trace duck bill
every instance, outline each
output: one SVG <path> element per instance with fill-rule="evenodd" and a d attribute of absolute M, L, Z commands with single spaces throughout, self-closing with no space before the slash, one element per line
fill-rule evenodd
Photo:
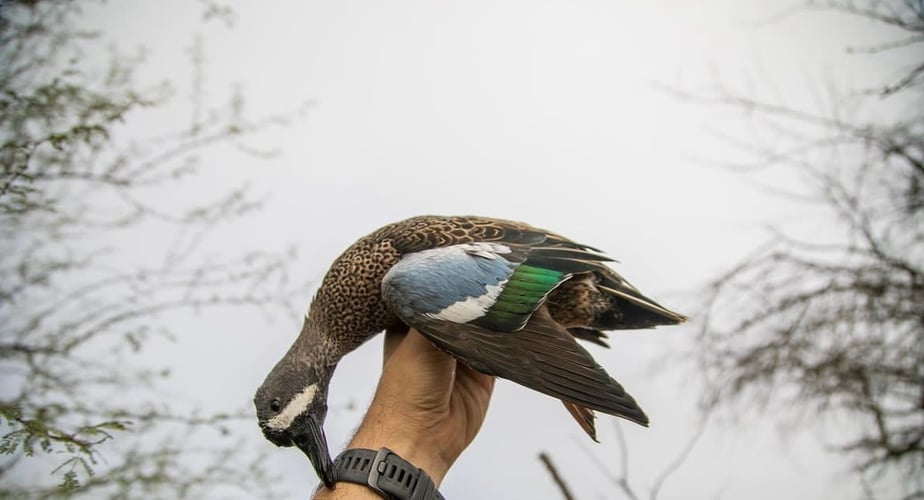
<path fill-rule="evenodd" d="M 318 476 L 328 489 L 333 489 L 335 482 L 333 462 L 330 456 L 327 441 L 321 425 L 313 415 L 306 414 L 297 418 L 290 429 L 290 435 L 294 444 L 308 456 Z"/>

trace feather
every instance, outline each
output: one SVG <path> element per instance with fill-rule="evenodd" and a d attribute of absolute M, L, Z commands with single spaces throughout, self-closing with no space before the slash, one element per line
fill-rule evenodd
<path fill-rule="evenodd" d="M 410 323 L 439 347 L 479 371 L 511 380 L 519 384 L 578 406 L 625 418 L 647 427 L 648 418 L 635 401 L 620 384 L 610 377 L 585 349 L 576 343 L 573 337 L 553 320 L 545 309 L 539 309 L 522 330 L 515 332 L 498 332 L 470 324 L 463 325 L 446 321 L 422 321 L 418 318 Z"/>
<path fill-rule="evenodd" d="M 565 407 L 580 426 L 594 441 L 599 442 L 596 437 L 595 422 L 595 415 L 593 411 L 570 402 L 566 401 L 562 401 Z"/>
<path fill-rule="evenodd" d="M 609 348 L 610 347 L 606 340 L 608 339 L 607 334 L 596 329 L 580 327 L 567 328 L 569 333 L 576 338 L 588 342 L 593 343 L 605 348 Z"/>
<path fill-rule="evenodd" d="M 661 324 L 672 324 L 681 323 L 687 321 L 687 317 L 673 312 L 665 308 L 656 302 L 642 295 L 633 287 L 622 286 L 618 289 L 601 285 L 597 285 L 599 289 L 621 298 L 638 307 L 642 310 L 649 312 L 651 317 L 651 323 L 646 326 L 655 326 Z"/>

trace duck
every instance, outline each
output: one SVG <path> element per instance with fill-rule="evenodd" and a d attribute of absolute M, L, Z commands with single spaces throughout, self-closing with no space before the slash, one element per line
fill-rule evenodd
<path fill-rule="evenodd" d="M 525 223 L 488 217 L 422 215 L 386 225 L 353 243 L 333 262 L 316 291 L 295 341 L 266 377 L 253 398 L 259 426 L 267 440 L 280 447 L 296 446 L 307 455 L 322 482 L 330 489 L 336 480 L 324 430 L 329 385 L 338 361 L 383 330 L 413 327 L 439 348 L 479 372 L 500 377 L 560 400 L 585 433 L 596 442 L 595 411 L 611 415 L 648 427 L 649 419 L 634 398 L 609 374 L 578 341 L 609 347 L 606 331 L 649 328 L 682 323 L 688 319 L 648 298 L 607 264 L 614 261 L 595 248 Z"/>

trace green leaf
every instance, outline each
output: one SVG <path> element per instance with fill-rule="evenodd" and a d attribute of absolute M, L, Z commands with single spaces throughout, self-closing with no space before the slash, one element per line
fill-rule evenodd
<path fill-rule="evenodd" d="M 72 470 L 63 474 L 61 483 L 59 486 L 60 489 L 66 491 L 72 491 L 80 487 L 80 483 L 76 471 Z"/>

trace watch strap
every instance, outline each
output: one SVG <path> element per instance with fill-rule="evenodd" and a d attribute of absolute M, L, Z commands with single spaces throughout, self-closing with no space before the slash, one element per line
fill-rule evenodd
<path fill-rule="evenodd" d="M 392 500 L 444 500 L 443 496 L 438 492 L 434 483 L 427 473 L 411 464 L 386 447 L 376 451 L 367 449 L 348 449 L 341 453 L 334 461 L 335 480 L 367 485 L 384 498 Z"/>

